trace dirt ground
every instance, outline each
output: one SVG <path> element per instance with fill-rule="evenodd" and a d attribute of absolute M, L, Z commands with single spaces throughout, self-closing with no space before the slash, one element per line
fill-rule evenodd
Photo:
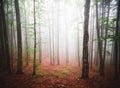
<path fill-rule="evenodd" d="M 32 74 L 32 63 L 31 63 L 27 66 L 24 65 L 23 68 L 23 73 L 22 75 L 16 74 L 16 73 L 15 69 L 14 72 L 12 74 L 8 74 L 1 69 L 0 70 L 0 88 L 120 88 L 120 80 L 114 80 L 113 77 L 112 71 L 107 71 L 106 69 L 106 75 L 104 77 L 100 77 L 98 73 L 96 68 L 91 69 L 89 75 L 89 79 L 81 79 L 81 67 L 75 66 L 69 66 L 59 65 L 61 66 L 55 65 L 51 65 L 47 62 L 49 61 L 43 61 L 45 62 L 41 65 L 42 64 L 37 65 L 37 73 L 34 77 Z"/>

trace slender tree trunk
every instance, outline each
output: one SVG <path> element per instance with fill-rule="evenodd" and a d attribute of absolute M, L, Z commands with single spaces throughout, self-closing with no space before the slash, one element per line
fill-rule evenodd
<path fill-rule="evenodd" d="M 92 65 L 93 65 L 93 44 L 95 44 L 93 43 L 93 38 L 94 38 L 94 10 L 93 10 L 92 18 L 91 18 L 92 20 L 91 21 L 92 21 L 92 31 L 91 31 L 92 33 L 91 33 L 91 46 L 90 47 L 91 47 L 91 51 L 90 51 L 91 52 L 91 55 L 90 55 L 90 67 L 92 69 Z M 94 9 L 94 8 L 93 8 Z"/>
<path fill-rule="evenodd" d="M 13 1 L 11 0 L 11 11 L 12 11 L 11 16 L 12 20 L 10 25 L 11 27 L 11 69 L 13 72 L 13 65 L 14 53 L 14 44 L 13 37 L 14 37 L 13 35 L 14 31 L 13 33 L 14 27 L 14 21 L 13 23 L 14 18 L 13 13 L 13 9 L 12 8 L 13 8 L 12 4 L 13 6 Z"/>
<path fill-rule="evenodd" d="M 106 49 L 107 45 L 107 41 L 106 39 L 104 43 L 103 56 L 103 68 L 101 69 L 104 69 L 105 62 L 106 56 Z M 109 2 L 107 15 L 107 21 L 106 25 L 105 36 L 109 35 L 108 34 L 108 28 L 109 16 L 110 6 L 110 2 Z"/>
<path fill-rule="evenodd" d="M 18 74 L 22 74 L 23 73 L 22 70 L 22 41 L 21 28 L 21 21 L 20 17 L 19 4 L 19 0 L 15 0 L 15 5 L 16 15 L 17 29 L 17 37 L 18 51 L 18 55 L 17 68 L 17 72 Z"/>
<path fill-rule="evenodd" d="M 50 19 L 50 14 L 48 14 L 48 19 L 49 23 L 48 21 L 49 25 L 49 50 L 50 62 L 51 66 L 53 64 L 52 59 L 52 46 L 51 42 L 52 44 L 51 37 L 51 26 L 50 22 L 51 24 Z"/>
<path fill-rule="evenodd" d="M 57 44 L 58 42 L 57 49 L 58 49 L 57 52 L 57 64 L 59 65 L 60 64 L 59 59 L 59 2 L 56 4 L 58 4 L 57 7 Z"/>
<path fill-rule="evenodd" d="M 119 39 L 117 38 L 115 40 L 114 52 L 115 66 L 115 79 L 118 79 L 118 59 L 119 57 L 120 58 L 119 56 L 118 58 L 118 46 L 119 47 L 118 43 Z M 117 37 L 118 37 L 119 34 L 118 34 L 120 26 L 119 27 L 120 15 L 120 0 L 118 2 L 117 16 L 116 26 L 115 35 Z"/>
<path fill-rule="evenodd" d="M 0 37 L 0 68 L 2 68 L 2 51 L 1 51 L 2 50 L 1 44 L 2 45 L 2 42 Z M 0 26 L 1 26 L 1 17 L 0 17 Z M 2 31 L 0 30 L 0 32 Z M 1 13 L 1 12 L 0 12 Z M 0 15 L 1 15 L 1 14 Z"/>
<path fill-rule="evenodd" d="M 66 65 L 70 64 L 69 63 L 69 57 L 68 44 L 68 35 L 67 26 L 66 29 L 66 33 L 65 37 L 66 43 Z"/>
<path fill-rule="evenodd" d="M 118 56 L 119 64 L 118 62 L 119 67 L 118 65 L 119 70 L 118 68 L 119 72 L 120 75 L 120 0 L 118 2 L 118 8 L 117 19 L 118 23 L 117 21 L 118 29 Z"/>
<path fill-rule="evenodd" d="M 0 28 L 1 26 L 0 32 L 1 38 L 0 36 L 1 42 L 1 66 L 4 70 L 6 67 L 6 62 L 5 64 L 6 59 L 5 50 L 5 43 L 4 39 L 5 41 L 4 36 L 3 26 L 3 22 L 2 19 L 3 21 L 2 16 L 2 6 L 0 9 Z M 1 7 L 1 3 L 0 1 L 0 5 Z M 3 60 L 3 58 L 4 58 L 4 59 Z"/>
<path fill-rule="evenodd" d="M 36 13 L 35 4 L 35 0 L 33 0 L 33 4 L 34 12 L 34 55 L 33 68 L 33 75 L 36 75 Z"/>
<path fill-rule="evenodd" d="M 41 40 L 41 27 L 39 27 L 39 61 L 41 64 L 42 60 L 42 53 Z"/>
<path fill-rule="evenodd" d="M 52 58 L 53 66 L 55 63 L 55 58 L 54 45 L 54 19 L 52 19 Z M 52 6 L 52 17 L 54 17 L 54 13 L 53 15 L 54 11 L 54 8 Z"/>
<path fill-rule="evenodd" d="M 88 32 L 89 20 L 89 14 L 90 4 L 90 0 L 85 0 L 85 8 L 84 17 L 85 15 L 84 20 L 84 31 L 83 35 L 84 33 L 83 42 L 83 56 L 82 60 L 83 58 L 82 72 L 82 78 L 88 78 L 89 76 L 89 69 L 88 56 L 88 46 L 89 36 Z"/>
<path fill-rule="evenodd" d="M 41 65 L 42 61 L 42 44 L 41 31 L 41 23 L 39 26 L 39 45 L 38 43 L 39 49 L 39 62 Z M 40 22 L 41 20 L 41 15 L 42 14 L 38 13 L 38 17 L 40 21 L 38 22 L 42 23 Z M 41 7 L 40 5 L 39 10 L 40 11 L 42 10 L 40 9 Z M 41 4 L 41 1 L 39 1 L 39 4 Z"/>
<path fill-rule="evenodd" d="M 65 37 L 65 42 L 66 46 L 65 44 L 66 49 L 65 47 L 66 51 L 65 49 L 66 53 L 66 65 L 70 64 L 69 63 L 69 52 L 68 47 L 69 47 L 68 43 L 69 45 L 68 40 L 68 27 L 66 14 L 64 18 L 65 20 L 65 34 L 66 32 Z M 65 10 L 66 12 L 66 7 Z"/>
<path fill-rule="evenodd" d="M 53 39 L 52 43 L 53 42 L 52 48 L 53 47 L 53 55 L 52 56 L 53 56 L 53 64 L 55 64 L 55 53 L 54 53 L 54 28 L 53 28 L 52 33 L 53 33 L 52 39 Z M 54 26 L 53 26 L 54 27 Z"/>
<path fill-rule="evenodd" d="M 77 25 L 77 34 L 78 32 L 77 37 L 77 44 L 78 48 L 77 46 L 78 50 L 78 66 L 80 66 L 80 52 L 79 48 L 80 50 L 79 45 L 80 44 L 79 41 L 80 43 L 79 38 L 79 22 Z"/>
<path fill-rule="evenodd" d="M 99 66 L 100 64 L 99 68 L 100 76 L 103 76 L 104 74 L 103 63 L 104 65 L 102 55 L 102 43 L 100 39 L 100 31 L 98 19 L 98 2 L 96 5 L 96 28 L 97 32 L 98 46 L 98 51 L 100 62 Z"/>
<path fill-rule="evenodd" d="M 28 37 L 27 31 L 27 27 L 26 22 L 27 24 L 26 13 L 26 8 L 25 3 L 26 5 L 25 0 L 24 1 L 24 7 L 25 19 L 25 26 L 24 24 L 25 28 L 25 45 L 26 45 L 25 49 L 26 47 L 25 52 L 25 57 L 27 67 L 29 63 L 29 58 L 28 45 L 28 40 L 27 35 Z"/>
<path fill-rule="evenodd" d="M 4 33 L 5 44 L 5 48 L 6 58 L 7 64 L 6 64 L 8 72 L 11 73 L 11 67 L 10 69 L 11 65 L 10 67 L 10 61 L 9 48 L 9 43 L 8 36 L 8 32 L 6 24 L 6 20 L 5 16 L 4 5 L 3 0 L 0 1 L 1 5 L 1 9 L 2 15 L 3 27 L 4 31 L 3 29 Z"/>

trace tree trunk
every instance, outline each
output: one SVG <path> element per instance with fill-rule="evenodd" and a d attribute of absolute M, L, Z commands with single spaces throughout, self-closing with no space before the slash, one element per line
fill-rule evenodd
<path fill-rule="evenodd" d="M 65 47 L 66 51 L 65 49 L 66 55 L 66 65 L 70 64 L 69 63 L 69 50 L 68 49 L 69 45 L 68 41 L 69 43 L 68 38 L 68 27 L 67 20 L 67 16 L 66 15 L 64 16 L 65 22 L 65 31 L 66 29 L 65 34 L 65 45 L 66 49 Z M 65 10 L 66 12 L 66 7 Z"/>
<path fill-rule="evenodd" d="M 11 73 L 11 67 L 10 69 L 11 65 L 10 67 L 10 61 L 9 48 L 9 43 L 8 36 L 8 32 L 6 24 L 6 21 L 4 7 L 4 3 L 3 2 L 5 1 L 2 0 L 0 1 L 1 5 L 1 9 L 2 15 L 3 27 L 4 31 L 3 29 L 4 37 L 5 41 L 4 39 L 5 43 L 5 45 L 4 49 L 5 47 L 6 59 L 6 66 L 9 73 Z"/>
<path fill-rule="evenodd" d="M 34 13 L 34 55 L 33 68 L 33 75 L 36 75 L 36 14 L 35 10 L 36 12 L 35 5 L 35 0 L 33 0 Z"/>
<path fill-rule="evenodd" d="M 99 66 L 100 64 L 99 68 L 100 76 L 103 76 L 104 74 L 103 63 L 104 65 L 102 55 L 102 41 L 100 39 L 100 31 L 98 19 L 98 3 L 96 3 L 96 28 L 97 32 L 98 46 L 98 51 L 100 62 Z"/>
<path fill-rule="evenodd" d="M 79 48 L 80 50 L 79 46 L 80 42 L 79 44 L 80 40 L 79 42 L 79 34 L 80 36 L 79 29 L 79 22 L 77 25 L 77 34 L 78 32 L 77 37 L 77 42 L 78 54 L 78 66 L 80 66 L 80 51 Z"/>
<path fill-rule="evenodd" d="M 110 5 L 110 1 L 108 5 L 107 20 L 105 32 L 105 36 L 109 35 L 108 34 L 108 27 L 109 17 Z M 103 68 L 101 69 L 104 69 L 105 62 L 106 56 L 106 49 L 107 45 L 107 41 L 106 39 L 104 43 L 103 56 Z"/>
<path fill-rule="evenodd" d="M 119 44 L 118 45 L 119 39 L 119 38 L 116 38 L 115 41 L 114 52 L 115 66 L 115 79 L 118 79 L 118 59 L 119 57 L 120 58 L 119 56 L 118 58 L 118 50 Z M 117 16 L 116 26 L 115 35 L 117 37 L 118 37 L 119 34 L 118 34 L 120 26 L 119 24 L 120 18 L 120 0 L 118 2 Z"/>
<path fill-rule="evenodd" d="M 57 64 L 59 65 L 60 64 L 59 59 L 59 2 L 57 2 L 58 6 L 57 4 L 57 44 L 58 42 L 57 49 Z"/>
<path fill-rule="evenodd" d="M 29 63 L 29 58 L 28 45 L 28 40 L 27 35 L 28 37 L 27 31 L 27 27 L 26 22 L 27 24 L 26 13 L 26 8 L 25 3 L 26 5 L 25 0 L 24 1 L 24 7 L 25 19 L 25 26 L 24 24 L 25 28 L 25 45 L 26 45 L 25 49 L 26 47 L 25 52 L 25 57 L 27 67 Z"/>
<path fill-rule="evenodd" d="M 88 78 L 89 76 L 89 69 L 88 56 L 88 44 L 89 38 L 88 29 L 89 23 L 88 25 L 89 21 L 89 14 L 90 4 L 90 0 L 85 0 L 85 6 L 84 19 L 84 31 L 83 35 L 84 33 L 83 40 L 83 59 L 82 57 L 83 61 L 82 72 L 82 78 Z"/>
<path fill-rule="evenodd" d="M 23 73 L 22 70 L 22 42 L 21 29 L 21 21 L 20 17 L 19 4 L 19 0 L 15 0 L 15 5 L 16 15 L 17 29 L 17 37 L 18 51 L 18 57 L 17 68 L 17 72 L 18 74 L 22 74 Z"/>
<path fill-rule="evenodd" d="M 42 53 L 41 40 L 41 27 L 39 27 L 39 63 L 43 62 L 42 61 Z"/>

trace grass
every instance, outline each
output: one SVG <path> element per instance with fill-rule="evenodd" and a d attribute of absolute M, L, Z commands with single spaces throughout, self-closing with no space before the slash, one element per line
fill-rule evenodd
<path fill-rule="evenodd" d="M 79 72 L 74 70 L 73 70 L 71 71 L 73 74 L 77 74 Z"/>
<path fill-rule="evenodd" d="M 52 73 L 51 75 L 56 78 L 60 78 L 59 77 L 58 73 Z"/>
<path fill-rule="evenodd" d="M 99 71 L 98 67 L 94 67 L 93 70 L 93 71 L 98 72 Z"/>
<path fill-rule="evenodd" d="M 67 74 L 66 73 L 62 73 L 60 77 L 61 78 L 66 78 Z"/>
<path fill-rule="evenodd" d="M 41 70 L 38 74 L 38 76 L 43 77 L 45 76 L 45 73 L 42 71 Z"/>
<path fill-rule="evenodd" d="M 46 74 L 42 71 L 41 71 L 39 72 L 38 73 L 38 74 L 31 76 L 34 77 L 44 77 L 45 75 Z"/>

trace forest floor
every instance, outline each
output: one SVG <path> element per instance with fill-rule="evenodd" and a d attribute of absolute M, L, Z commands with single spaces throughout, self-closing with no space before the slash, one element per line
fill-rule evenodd
<path fill-rule="evenodd" d="M 67 66 L 61 65 L 63 66 L 55 65 L 51 65 L 47 62 L 49 61 L 44 61 L 43 65 L 37 65 L 37 74 L 34 76 L 32 76 L 32 63 L 31 63 L 27 66 L 23 66 L 23 73 L 22 75 L 16 74 L 16 70 L 13 74 L 8 74 L 0 69 L 0 88 L 120 88 L 120 80 L 114 80 L 113 77 L 112 70 L 111 72 L 108 68 L 109 71 L 106 70 L 106 75 L 103 77 L 101 77 L 99 76 L 97 68 L 94 67 L 93 70 L 90 70 L 89 77 L 88 79 L 81 79 L 81 68 L 77 66 Z"/>

